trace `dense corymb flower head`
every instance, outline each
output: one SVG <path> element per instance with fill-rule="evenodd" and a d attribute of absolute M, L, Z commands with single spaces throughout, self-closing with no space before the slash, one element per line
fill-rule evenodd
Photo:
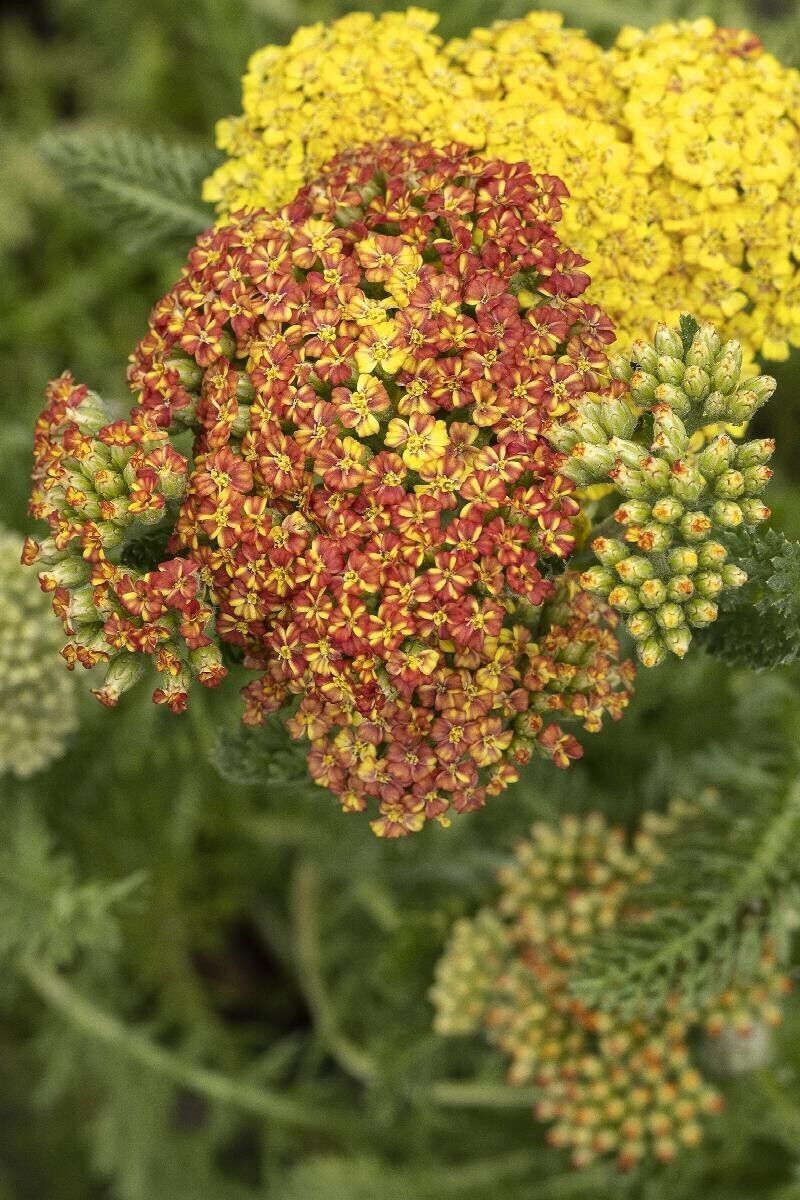
<path fill-rule="evenodd" d="M 561 716 L 597 730 L 604 710 L 618 716 L 627 698 L 631 667 L 617 664 L 617 644 L 598 604 L 578 595 L 572 579 L 554 580 L 574 545 L 578 504 L 541 429 L 589 389 L 610 388 L 605 352 L 614 332 L 604 312 L 580 298 L 588 283 L 581 258 L 561 244 L 554 230 L 565 190 L 558 178 L 533 175 L 526 165 L 476 159 L 464 148 L 390 142 L 334 159 L 323 176 L 277 213 L 252 212 L 201 236 L 177 285 L 156 306 L 129 373 L 143 414 L 163 429 L 190 426 L 196 431 L 192 469 L 169 549 L 196 570 L 217 613 L 218 637 L 241 648 L 246 666 L 263 672 L 246 690 L 246 720 L 255 724 L 296 696 L 290 731 L 311 738 L 310 774 L 353 811 L 377 802 L 376 832 L 401 835 L 454 808 L 471 810 L 517 777 L 517 766 L 537 750 L 565 767 L 581 748 L 552 718 Z M 536 300 L 524 312 L 516 296 L 522 288 Z"/>
<path fill-rule="evenodd" d="M 243 115 L 219 123 L 218 144 L 230 156 L 207 182 L 205 193 L 225 215 L 243 206 L 267 207 L 287 201 L 333 152 L 389 135 L 424 138 L 441 145 L 455 138 L 487 156 L 526 161 L 563 179 L 571 192 L 562 227 L 565 239 L 592 262 L 594 296 L 615 321 L 623 348 L 661 321 L 673 322 L 687 309 L 743 343 L 747 370 L 755 357 L 782 359 L 800 342 L 800 276 L 795 257 L 800 233 L 800 74 L 781 65 L 748 31 L 720 29 L 709 19 L 662 24 L 648 31 L 624 28 L 608 52 L 578 31 L 564 28 L 559 14 L 535 12 L 517 20 L 499 22 L 445 45 L 433 32 L 437 16 L 417 9 L 374 17 L 364 12 L 297 30 L 287 47 L 267 47 L 253 55 L 243 82 Z"/>
<path fill-rule="evenodd" d="M 705 1057 L 747 1062 L 746 1046 L 755 1038 L 763 1058 L 767 1029 L 781 1022 L 781 999 L 791 987 L 768 937 L 760 943 L 747 976 L 711 986 L 701 1007 L 691 1007 L 681 995 L 680 979 L 663 1007 L 642 1017 L 586 1006 L 570 987 L 575 971 L 599 935 L 620 923 L 650 919 L 630 903 L 631 887 L 646 881 L 664 857 L 663 836 L 679 829 L 686 806 L 676 806 L 668 816 L 647 815 L 632 841 L 598 815 L 564 817 L 556 827 L 539 822 L 499 874 L 500 895 L 495 904 L 455 924 L 432 991 L 438 1033 L 458 1036 L 480 1031 L 509 1057 L 509 1082 L 515 1085 L 534 1084 L 540 1092 L 535 1115 L 549 1125 L 548 1141 L 569 1151 L 574 1165 L 580 1168 L 610 1154 L 624 1170 L 650 1158 L 670 1162 L 682 1148 L 698 1145 L 706 1118 L 722 1109 L 722 1097 L 701 1074 L 692 1058 L 697 1033 L 705 1038 Z"/>

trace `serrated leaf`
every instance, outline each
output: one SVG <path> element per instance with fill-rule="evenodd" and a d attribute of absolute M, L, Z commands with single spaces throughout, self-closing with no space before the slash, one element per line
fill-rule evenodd
<path fill-rule="evenodd" d="M 65 186 L 81 198 L 94 216 L 116 232 L 131 251 L 163 239 L 191 239 L 214 222 L 214 211 L 200 200 L 201 183 L 219 161 L 215 154 L 188 145 L 170 143 L 159 137 L 145 137 L 126 130 L 92 131 L 79 129 L 49 132 L 39 141 L 40 153 L 59 175 Z"/>
<path fill-rule="evenodd" d="M 800 656 L 800 544 L 773 530 L 739 532 L 728 539 L 734 561 L 747 572 L 748 581 L 742 588 L 726 591 L 721 598 L 719 618 L 699 636 L 708 650 L 732 666 L 745 666 L 755 670 L 766 670 L 795 662 Z"/>
<path fill-rule="evenodd" d="M 620 924 L 597 938 L 576 971 L 574 991 L 584 1002 L 620 1013 L 661 1009 L 679 979 L 682 1001 L 689 1007 L 718 992 L 735 978 L 747 978 L 757 959 L 757 950 L 765 934 L 771 934 L 784 946 L 800 873 L 797 850 L 800 839 L 800 780 L 778 794 L 750 793 L 740 800 L 704 804 L 663 841 L 664 859 L 650 881 L 635 888 L 625 901 L 633 912 L 649 914 L 649 918 Z"/>

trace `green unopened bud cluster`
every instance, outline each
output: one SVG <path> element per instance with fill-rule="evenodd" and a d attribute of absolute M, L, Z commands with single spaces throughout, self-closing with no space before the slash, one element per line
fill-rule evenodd
<path fill-rule="evenodd" d="M 48 599 L 38 588 L 35 577 L 21 565 L 22 539 L 0 529 L 0 608 L 3 618 L 0 628 L 0 775 L 10 773 L 20 778 L 26 778 L 45 768 L 64 753 L 69 736 L 77 726 L 77 717 L 74 682 L 64 671 L 58 652 L 61 640 L 58 628 L 53 622 Z"/>
<path fill-rule="evenodd" d="M 654 667 L 671 652 L 682 658 L 692 639 L 692 630 L 706 627 L 718 618 L 718 598 L 727 589 L 742 587 L 748 576 L 730 556 L 723 539 L 733 530 L 755 525 L 770 515 L 760 496 L 772 473 L 767 464 L 775 448 L 771 438 L 740 442 L 726 427 L 713 434 L 708 426 L 744 424 L 773 393 L 776 382 L 769 377 L 741 380 L 741 347 L 735 342 L 722 343 L 712 326 L 682 322 L 682 334 L 661 326 L 652 343 L 636 342 L 631 351 L 633 361 L 617 359 L 611 371 L 630 391 L 590 398 L 564 420 L 553 425 L 547 435 L 554 446 L 570 457 L 561 470 L 581 486 L 609 481 L 624 498 L 613 514 L 621 536 L 598 536 L 590 543 L 599 562 L 581 574 L 581 586 L 603 597 L 624 616 L 643 664 Z"/>

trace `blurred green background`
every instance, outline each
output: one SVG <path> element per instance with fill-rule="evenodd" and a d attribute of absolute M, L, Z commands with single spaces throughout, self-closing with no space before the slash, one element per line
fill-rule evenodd
<path fill-rule="evenodd" d="M 511 797 L 445 831 L 432 830 L 411 845 L 384 847 L 306 788 L 223 782 L 205 758 L 232 692 L 195 701 L 191 713 L 177 720 L 137 696 L 113 716 L 84 700 L 81 729 L 63 762 L 27 783 L 0 778 L 0 926 L 66 937 L 89 1013 L 43 1003 L 25 978 L 0 978 L 0 1200 L 247 1200 L 401 1200 L 450 1195 L 472 1200 L 560 1197 L 800 1198 L 800 1016 L 791 1010 L 773 1068 L 733 1087 L 728 1111 L 702 1148 L 665 1171 L 622 1181 L 605 1168 L 575 1177 L 522 1107 L 434 1103 L 424 1089 L 441 1077 L 499 1081 L 501 1069 L 489 1052 L 434 1044 L 425 992 L 451 919 L 482 902 L 497 861 L 537 814 L 601 806 L 622 820 L 667 798 L 677 776 L 689 778 L 692 752 L 797 704 L 791 671 L 771 681 L 726 669 L 698 655 L 685 667 L 667 668 L 642 682 L 630 719 L 591 747 L 587 760 L 564 776 L 536 769 Z M 3 7 L 0 35 L 0 523 L 24 532 L 32 428 L 46 381 L 66 367 L 108 397 L 123 398 L 125 358 L 143 329 L 150 306 L 175 278 L 183 251 L 174 245 L 129 253 L 65 191 L 35 149 L 40 134 L 63 125 L 131 129 L 209 147 L 216 119 L 240 109 L 240 78 L 250 52 L 269 41 L 286 42 L 295 26 L 357 8 L 398 7 L 319 0 L 42 0 Z M 620 25 L 709 12 L 722 24 L 752 26 L 784 60 L 800 65 L 800 6 L 780 0 L 704 3 L 573 0 L 560 6 L 567 19 L 607 42 Z M 149 1068 L 136 1049 L 101 1024 L 111 1012 L 164 1040 L 185 1063 L 206 1062 L 266 1095 L 290 1086 L 297 1110 L 272 1117 L 202 1098 L 187 1076 Z M 799 353 L 778 371 L 782 389 L 763 426 L 781 439 L 773 504 L 778 526 L 800 537 Z M 446 35 L 529 10 L 531 3 L 441 3 Z M 116 910 L 107 885 L 136 873 L 128 899 Z"/>

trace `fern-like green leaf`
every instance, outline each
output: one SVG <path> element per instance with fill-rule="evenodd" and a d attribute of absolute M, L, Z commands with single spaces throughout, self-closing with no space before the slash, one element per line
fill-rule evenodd
<path fill-rule="evenodd" d="M 775 530 L 741 532 L 729 538 L 733 559 L 748 573 L 748 582 L 743 588 L 724 592 L 719 619 L 704 632 L 703 639 L 706 648 L 730 665 L 745 666 L 755 670 L 765 670 L 795 662 L 800 656 L 800 542 L 791 541 Z"/>
<path fill-rule="evenodd" d="M 67 963 L 81 948 L 105 952 L 115 949 L 118 941 L 117 907 L 141 887 L 145 877 L 142 871 L 116 881 L 78 883 L 71 860 L 55 851 L 49 833 L 33 808 L 22 804 L 15 806 L 9 805 L 0 816 L 0 961 L 11 966 L 23 956 L 54 964 Z"/>
<path fill-rule="evenodd" d="M 681 999 L 690 1008 L 722 990 L 732 979 L 745 980 L 755 966 L 764 935 L 772 934 L 784 949 L 800 890 L 800 783 L 799 779 L 786 789 L 751 795 L 747 802 L 711 802 L 699 806 L 692 816 L 679 822 L 675 833 L 664 841 L 665 859 L 650 881 L 634 889 L 629 898 L 628 911 L 648 916 L 624 921 L 596 940 L 576 974 L 575 993 L 586 1002 L 617 1013 L 648 1012 L 661 1008 L 679 983 Z"/>
<path fill-rule="evenodd" d="M 59 175 L 65 186 L 81 198 L 95 217 L 118 234 L 130 249 L 139 249 L 151 242 L 168 239 L 191 239 L 214 221 L 213 210 L 200 200 L 201 183 L 218 161 L 214 154 L 184 144 L 171 144 L 158 137 L 145 137 L 125 130 L 93 131 L 79 130 L 51 131 L 40 140 L 39 147 L 44 157 Z"/>

